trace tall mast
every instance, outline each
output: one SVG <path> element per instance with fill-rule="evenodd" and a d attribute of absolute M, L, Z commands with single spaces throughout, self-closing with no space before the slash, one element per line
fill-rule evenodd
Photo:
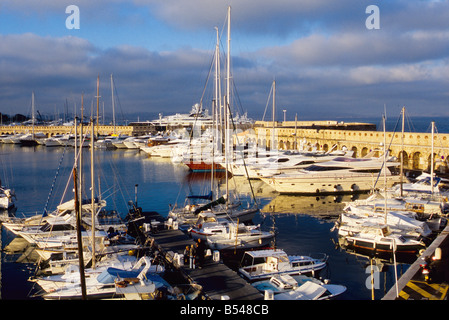
<path fill-rule="evenodd" d="M 432 134 L 431 153 L 431 191 L 432 196 L 434 192 L 434 136 L 435 122 L 432 121 Z"/>
<path fill-rule="evenodd" d="M 91 194 L 92 208 L 91 217 L 92 221 L 91 225 L 92 239 L 92 268 L 95 268 L 95 259 L 96 261 L 95 254 L 95 219 L 96 215 L 95 202 L 95 189 L 94 168 L 94 122 L 92 118 L 91 121 Z"/>
<path fill-rule="evenodd" d="M 219 80 L 218 78 L 219 74 L 218 69 L 219 71 L 219 31 L 217 27 L 215 27 L 216 33 L 216 38 L 215 61 L 215 83 L 214 98 L 214 102 L 212 106 L 212 140 L 213 138 L 212 145 L 212 157 L 211 180 L 211 189 L 212 195 L 214 188 L 214 164 L 215 150 L 218 150 L 217 145 L 218 147 L 218 135 L 217 116 L 217 112 L 219 104 L 218 96 L 219 86 Z"/>
<path fill-rule="evenodd" d="M 116 126 L 115 119 L 115 104 L 114 97 L 113 80 L 113 76 L 111 73 L 111 90 L 112 104 L 113 120 L 113 132 L 115 135 L 115 124 Z"/>
<path fill-rule="evenodd" d="M 96 94 L 97 102 L 97 112 L 96 119 L 97 131 L 97 135 L 99 132 L 99 127 L 98 129 L 99 123 L 99 97 L 100 99 L 99 92 L 99 76 L 98 74 L 97 81 L 97 96 Z M 92 139 L 94 138 L 92 135 Z"/>
<path fill-rule="evenodd" d="M 83 136 L 84 138 L 83 117 L 83 109 L 84 102 L 83 95 L 82 93 L 81 102 L 81 118 L 80 125 L 79 146 L 79 151 L 80 149 L 79 158 L 79 184 L 80 188 L 79 193 L 79 197 L 80 207 L 82 211 L 82 200 L 83 196 L 82 193 L 84 173 L 83 172 L 83 145 L 84 141 Z M 76 138 L 75 143 L 76 148 L 75 149 L 75 154 L 77 154 L 78 140 L 77 136 Z M 75 132 L 75 136 L 77 135 Z"/>
<path fill-rule="evenodd" d="M 385 217 L 385 224 L 387 224 L 387 178 L 386 174 L 387 166 L 386 168 L 387 155 L 386 136 L 386 115 L 384 114 L 383 119 L 384 142 L 383 140 L 384 147 L 384 157 L 383 161 L 384 161 L 383 167 L 384 173 L 384 203 L 385 209 L 384 207 Z"/>
<path fill-rule="evenodd" d="M 273 96 L 272 117 L 272 139 L 270 151 L 275 149 L 275 116 L 276 100 L 275 95 L 276 97 L 276 82 L 277 81 L 273 80 Z"/>
<path fill-rule="evenodd" d="M 295 114 L 295 150 L 298 150 L 297 139 L 297 114 Z"/>
<path fill-rule="evenodd" d="M 400 161 L 400 194 L 402 198 L 403 196 L 403 180 L 404 162 L 404 127 L 405 107 L 403 107 L 402 110 L 402 132 L 401 141 L 402 149 Z"/>
<path fill-rule="evenodd" d="M 75 194 L 74 195 L 74 200 L 76 216 L 76 224 L 78 247 L 79 271 L 80 269 L 80 282 L 81 286 L 82 298 L 84 301 L 86 298 L 86 287 L 85 278 L 84 265 L 83 248 L 82 244 L 81 225 L 81 215 L 80 208 L 78 200 L 77 171 L 76 166 L 77 168 L 76 162 L 73 171 L 73 177 Z"/>
<path fill-rule="evenodd" d="M 227 38 L 227 61 L 226 92 L 226 100 L 224 113 L 225 117 L 225 157 L 226 171 L 225 169 L 226 175 L 226 195 L 228 196 L 229 192 L 228 179 L 228 161 L 230 145 L 229 136 L 230 132 L 229 131 L 229 124 L 230 102 L 230 49 L 231 41 L 230 30 L 231 8 L 229 5 L 228 9 L 228 13 Z M 228 206 L 228 200 L 225 205 Z"/>
<path fill-rule="evenodd" d="M 34 90 L 32 93 L 32 136 L 34 139 L 34 134 L 35 118 L 35 103 Z"/>

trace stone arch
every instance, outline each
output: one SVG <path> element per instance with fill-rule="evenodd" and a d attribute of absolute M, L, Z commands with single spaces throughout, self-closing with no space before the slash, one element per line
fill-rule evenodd
<path fill-rule="evenodd" d="M 415 152 L 414 154 L 413 152 L 412 159 L 412 169 L 420 169 L 420 163 L 421 153 L 419 152 Z"/>
<path fill-rule="evenodd" d="M 399 151 L 398 158 L 400 162 L 401 160 L 401 155 L 403 155 L 403 157 L 402 161 L 403 165 L 404 168 L 408 168 L 409 166 L 409 157 L 406 151 L 401 151 L 400 153 Z"/>
<path fill-rule="evenodd" d="M 429 172 L 430 172 L 432 164 L 432 155 L 430 152 L 427 159 L 427 162 L 426 167 Z M 433 157 L 434 155 L 433 164 L 435 170 L 435 164 L 437 160 L 438 155 L 435 153 L 434 152 Z"/>
<path fill-rule="evenodd" d="M 323 147 L 323 151 L 326 152 L 330 149 L 329 148 L 328 144 L 324 144 Z"/>
<path fill-rule="evenodd" d="M 282 140 L 280 140 L 278 145 L 278 149 L 280 150 L 284 150 L 284 141 Z"/>
<path fill-rule="evenodd" d="M 361 157 L 364 157 L 368 154 L 369 150 L 367 147 L 363 147 L 361 151 Z"/>
<path fill-rule="evenodd" d="M 358 150 L 356 146 L 353 146 L 351 149 L 351 150 L 353 153 L 352 157 L 355 158 L 357 158 L 358 154 L 357 153 Z"/>

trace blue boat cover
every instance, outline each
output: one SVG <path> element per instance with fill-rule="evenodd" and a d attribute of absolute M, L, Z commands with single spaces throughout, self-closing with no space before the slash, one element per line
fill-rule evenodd
<path fill-rule="evenodd" d="M 104 284 L 113 283 L 118 278 L 135 278 L 139 275 L 140 271 L 141 270 L 137 270 L 129 271 L 111 267 L 109 267 L 104 271 L 97 277 L 97 281 Z"/>

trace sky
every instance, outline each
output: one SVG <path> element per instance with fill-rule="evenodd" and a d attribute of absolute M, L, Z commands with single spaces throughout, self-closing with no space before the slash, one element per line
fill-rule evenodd
<path fill-rule="evenodd" d="M 147 120 L 158 114 L 188 113 L 195 103 L 202 101 L 205 108 L 210 108 L 213 97 L 210 74 L 216 42 L 216 27 L 219 31 L 222 62 L 227 48 L 226 29 L 227 8 L 231 6 L 231 67 L 233 87 L 233 108 L 240 113 L 247 112 L 249 118 L 271 120 L 270 86 L 276 80 L 276 118 L 289 120 L 300 119 L 337 120 L 343 118 L 381 117 L 385 110 L 388 115 L 397 116 L 404 105 L 409 116 L 449 117 L 449 1 L 445 0 L 236 0 L 127 0 L 94 1 L 90 0 L 0 0 L 0 112 L 7 114 L 31 114 L 31 93 L 35 94 L 36 109 L 43 115 L 55 115 L 62 112 L 79 113 L 83 96 L 85 114 L 96 107 L 96 80 L 100 78 L 101 109 L 107 114 L 112 114 L 111 73 L 114 79 L 115 109 L 117 117 L 128 120 Z M 71 4 L 79 8 L 79 28 L 71 28 L 74 22 L 73 11 L 65 11 Z M 378 15 L 369 9 L 371 5 L 378 7 Z"/>

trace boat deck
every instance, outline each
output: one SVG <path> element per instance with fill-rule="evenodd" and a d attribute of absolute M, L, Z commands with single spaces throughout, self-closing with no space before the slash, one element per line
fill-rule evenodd
<path fill-rule="evenodd" d="M 163 228 L 159 228 L 158 232 L 151 232 L 146 234 L 149 239 L 166 258 L 166 260 L 172 263 L 175 268 L 179 269 L 186 278 L 192 283 L 202 286 L 204 295 L 208 298 L 214 300 L 230 299 L 231 300 L 263 300 L 263 294 L 242 278 L 234 271 L 221 262 L 214 261 L 211 257 L 205 259 L 203 267 L 193 269 L 188 266 L 178 265 L 174 260 L 174 254 L 182 254 L 186 247 L 195 243 L 190 237 L 180 230 L 176 230 Z"/>

